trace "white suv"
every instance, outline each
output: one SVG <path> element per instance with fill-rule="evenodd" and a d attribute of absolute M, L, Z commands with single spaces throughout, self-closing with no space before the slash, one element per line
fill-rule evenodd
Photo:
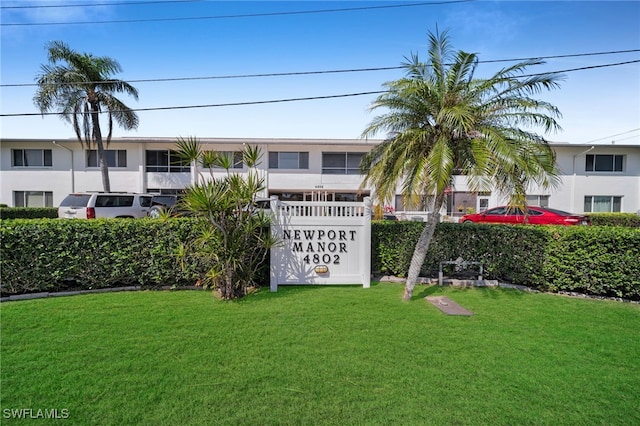
<path fill-rule="evenodd" d="M 88 192 L 90 193 L 76 193 L 68 195 L 61 203 L 58 209 L 58 218 L 77 218 L 84 219 L 107 218 L 141 218 L 146 217 L 152 204 L 153 195 L 149 194 Z"/>

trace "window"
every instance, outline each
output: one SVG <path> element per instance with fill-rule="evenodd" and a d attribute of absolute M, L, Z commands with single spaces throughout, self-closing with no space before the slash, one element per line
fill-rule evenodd
<path fill-rule="evenodd" d="M 623 172 L 623 163 L 624 155 L 604 155 L 598 154 L 596 155 L 586 155 L 586 165 L 585 170 L 588 172 Z"/>
<path fill-rule="evenodd" d="M 161 188 L 148 188 L 146 192 L 148 193 L 164 195 L 176 195 L 184 193 L 186 191 L 183 189 Z"/>
<path fill-rule="evenodd" d="M 221 151 L 217 153 L 222 157 L 226 157 L 227 160 L 232 160 L 233 162 L 230 168 L 233 169 L 242 169 L 244 166 L 243 161 L 243 157 L 242 152 L 238 151 Z M 202 166 L 206 168 L 222 169 L 224 168 L 217 165 L 209 164 L 202 164 Z M 206 159 L 206 154 L 205 157 Z"/>
<path fill-rule="evenodd" d="M 343 152 L 339 153 L 335 152 L 329 152 L 327 153 L 323 153 L 322 160 L 322 174 L 341 174 L 356 175 L 360 174 L 360 163 L 365 153 L 348 153 Z"/>
<path fill-rule="evenodd" d="M 53 207 L 53 192 L 37 191 L 14 191 L 14 207 Z"/>
<path fill-rule="evenodd" d="M 309 152 L 269 152 L 269 169 L 309 169 Z"/>
<path fill-rule="evenodd" d="M 621 212 L 621 208 L 622 196 L 585 196 L 584 203 L 584 212 Z"/>
<path fill-rule="evenodd" d="M 133 206 L 134 199 L 134 195 L 100 195 L 96 197 L 95 207 L 129 207 Z"/>
<path fill-rule="evenodd" d="M 109 167 L 127 167 L 127 159 L 126 150 L 105 150 L 105 155 L 108 168 Z M 87 163 L 87 167 L 99 167 L 98 156 L 97 150 L 87 150 L 86 153 Z"/>
<path fill-rule="evenodd" d="M 490 209 L 486 211 L 486 215 L 493 215 L 497 216 L 500 215 L 504 215 L 508 212 L 507 211 L 506 207 L 500 207 L 496 208 Z"/>
<path fill-rule="evenodd" d="M 527 205 L 541 207 L 548 207 L 549 205 L 549 195 L 527 195 L 526 197 L 526 201 Z"/>
<path fill-rule="evenodd" d="M 12 152 L 12 165 L 18 167 L 52 167 L 52 149 L 14 149 Z"/>
<path fill-rule="evenodd" d="M 190 165 L 187 161 L 180 158 L 175 151 L 165 150 L 146 150 L 146 171 L 149 172 L 190 173 Z"/>

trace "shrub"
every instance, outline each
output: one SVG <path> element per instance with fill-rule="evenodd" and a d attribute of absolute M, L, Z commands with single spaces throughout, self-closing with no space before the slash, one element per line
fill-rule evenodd
<path fill-rule="evenodd" d="M 569 227 L 565 229 L 547 230 L 551 237 L 547 246 L 541 275 L 534 284 L 539 288 L 552 291 L 572 291 L 596 295 L 622 297 L 636 300 L 640 299 L 640 230 L 621 227 Z"/>
<path fill-rule="evenodd" d="M 181 246 L 200 237 L 201 220 L 194 218 L 173 218 L 167 221 L 146 219 L 135 220 L 123 219 L 83 220 L 19 219 L 0 222 L 1 256 L 0 260 L 1 290 L 4 295 L 70 289 L 90 289 L 132 285 L 148 286 L 195 285 L 213 266 L 213 260 L 204 256 L 179 256 Z M 438 225 L 422 270 L 422 276 L 437 277 L 439 262 L 461 258 L 470 261 L 481 261 L 485 269 L 484 277 L 525 285 L 547 291 L 570 291 L 640 300 L 640 229 L 621 227 L 578 227 L 442 224 Z M 424 224 L 416 222 L 373 221 L 372 226 L 372 272 L 406 276 L 415 244 Z M 269 255 L 254 276 L 257 285 L 269 285 Z"/>
<path fill-rule="evenodd" d="M 488 279 L 496 279 L 521 282 L 528 282 L 529 276 L 535 272 L 539 265 L 538 259 L 544 254 L 545 240 L 549 237 L 537 227 L 521 227 L 493 225 L 463 225 L 452 223 L 440 223 L 437 227 L 422 268 L 421 275 L 434 277 L 438 274 L 440 262 L 461 258 L 465 260 L 482 262 L 484 267 L 484 276 Z M 425 224 L 418 222 L 396 222 L 394 223 L 372 223 L 372 270 L 381 273 L 387 273 L 399 276 L 405 276 L 408 270 L 416 242 Z"/>
<path fill-rule="evenodd" d="M 620 226 L 640 228 L 640 215 L 633 213 L 593 213 L 588 215 L 591 219 L 592 225 L 601 226 Z"/>
<path fill-rule="evenodd" d="M 0 259 L 3 294 L 16 294 L 32 292 L 63 290 L 67 288 L 90 289 L 130 285 L 156 286 L 161 285 L 194 285 L 206 265 L 191 259 L 184 263 L 184 269 L 175 256 L 181 241 L 192 238 L 196 220 L 184 218 L 164 222 L 144 219 L 66 220 L 50 219 L 1 221 L 0 234 L 2 241 L 2 259 Z"/>
<path fill-rule="evenodd" d="M 192 163 L 199 163 L 224 168 L 228 173 L 220 178 L 214 176 L 212 171 L 208 181 L 201 173 L 197 182 L 187 188 L 181 202 L 182 207 L 195 216 L 202 218 L 198 236 L 182 246 L 185 254 L 210 262 L 210 267 L 202 277 L 201 282 L 203 286 L 215 288 L 223 299 L 233 299 L 243 297 L 249 288 L 254 286 L 265 262 L 268 258 L 269 248 L 276 242 L 269 229 L 270 217 L 263 213 L 255 201 L 258 194 L 264 190 L 264 179 L 255 172 L 254 168 L 260 161 L 262 154 L 258 147 L 245 146 L 241 152 L 243 162 L 249 169 L 247 176 L 229 172 L 234 163 L 233 157 L 224 152 L 204 151 L 196 138 L 178 140 L 178 155 Z"/>
<path fill-rule="evenodd" d="M 640 230 L 621 227 L 576 227 L 488 225 L 468 225 L 441 223 L 437 227 L 420 275 L 437 278 L 440 262 L 461 258 L 468 261 L 481 261 L 484 267 L 484 278 L 505 281 L 551 291 L 573 291 L 596 295 L 623 297 L 640 300 Z M 424 224 L 408 222 L 388 223 L 372 223 L 372 270 L 376 273 L 406 276 L 416 242 Z"/>
<path fill-rule="evenodd" d="M 10 207 L 12 208 L 4 207 L 0 207 L 0 219 L 25 219 L 48 218 L 57 218 L 57 208 L 51 207 Z"/>

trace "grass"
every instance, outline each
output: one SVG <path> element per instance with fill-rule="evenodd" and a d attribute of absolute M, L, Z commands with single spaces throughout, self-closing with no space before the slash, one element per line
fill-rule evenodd
<path fill-rule="evenodd" d="M 584 424 L 617 425 L 640 424 L 640 306 L 626 303 L 579 299 L 501 289 L 465 289 L 418 287 L 413 301 L 401 302 L 402 285 L 374 284 L 369 290 L 358 287 L 280 287 L 276 294 L 263 290 L 238 302 L 221 302 L 207 292 L 141 292 L 98 294 L 4 303 L 1 307 L 1 415 L 6 423 L 5 409 L 68 409 L 69 417 L 63 424 L 218 425 L 242 424 L 279 425 L 337 424 L 468 425 Z M 421 298 L 433 294 L 446 295 L 476 314 L 472 317 L 449 317 Z"/>

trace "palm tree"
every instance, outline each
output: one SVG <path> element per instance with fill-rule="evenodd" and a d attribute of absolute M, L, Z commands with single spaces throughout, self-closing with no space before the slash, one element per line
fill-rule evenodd
<path fill-rule="evenodd" d="M 138 90 L 122 80 L 112 79 L 111 75 L 121 71 L 121 67 L 117 61 L 108 57 L 97 57 L 90 54 L 76 52 L 62 41 L 54 41 L 48 44 L 48 64 L 41 65 L 41 73 L 35 77 L 39 87 L 34 97 L 34 102 L 43 114 L 55 109 L 61 114 L 61 118 L 72 124 L 78 140 L 83 148 L 96 147 L 102 176 L 104 191 L 110 192 L 110 183 L 99 116 L 104 110 L 107 114 L 108 131 L 106 146 L 110 143 L 114 121 L 126 130 L 137 128 L 139 121 L 136 113 L 113 95 L 117 93 L 125 93 L 138 99 Z"/>
<path fill-rule="evenodd" d="M 403 65 L 406 70 L 406 77 L 385 84 L 387 91 L 376 99 L 370 109 L 384 108 L 384 114 L 374 118 L 361 135 L 366 138 L 384 132 L 387 138 L 363 157 L 361 169 L 365 177 L 363 185 L 370 184 L 381 204 L 392 199 L 400 182 L 404 198 L 415 207 L 432 207 L 433 214 L 417 241 L 408 273 L 403 299 L 410 300 L 446 197 L 446 191 L 452 184 L 455 175 L 464 175 L 471 191 L 494 189 L 509 197 L 513 205 L 524 206 L 527 185 L 537 184 L 544 188 L 557 186 L 558 181 L 555 155 L 544 138 L 530 129 L 541 128 L 546 132 L 560 129 L 556 119 L 561 115 L 555 106 L 531 97 L 544 89 L 556 89 L 560 77 L 556 75 L 524 75 L 526 67 L 544 63 L 538 60 L 528 60 L 503 69 L 486 79 L 473 78 L 478 60 L 477 55 L 451 49 L 446 31 L 429 35 L 428 63 L 422 63 L 415 53 Z"/>

